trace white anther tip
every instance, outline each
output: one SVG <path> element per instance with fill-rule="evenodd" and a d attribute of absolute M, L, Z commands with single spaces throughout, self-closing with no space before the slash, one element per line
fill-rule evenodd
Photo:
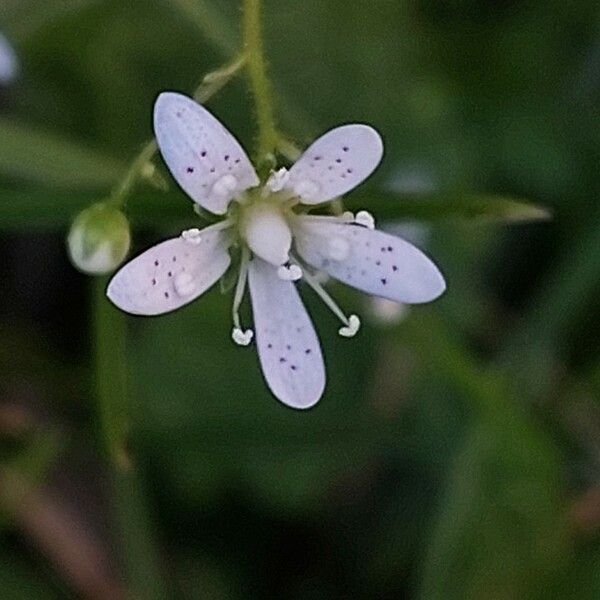
<path fill-rule="evenodd" d="M 340 328 L 338 332 L 340 336 L 349 338 L 354 336 L 360 328 L 361 324 L 359 317 L 356 315 L 350 315 L 348 321 L 348 325 Z"/>
<path fill-rule="evenodd" d="M 280 168 L 279 170 L 271 172 L 270 176 L 265 185 L 265 190 L 272 193 L 275 193 L 280 191 L 286 187 L 289 181 L 290 176 L 289 171 L 285 168 Z"/>
<path fill-rule="evenodd" d="M 368 229 L 373 230 L 375 227 L 375 221 L 373 215 L 367 211 L 359 211 L 356 215 L 354 222 L 357 224 L 367 228 Z"/>
<path fill-rule="evenodd" d="M 182 232 L 181 235 L 182 239 L 191 244 L 195 245 L 199 244 L 202 240 L 199 228 L 192 228 Z"/>
<path fill-rule="evenodd" d="M 353 223 L 355 220 L 355 214 L 350 211 L 344 211 L 340 218 L 346 223 Z"/>
<path fill-rule="evenodd" d="M 249 329 L 245 330 L 245 331 L 239 328 L 234 328 L 232 331 L 232 340 L 237 344 L 241 346 L 248 346 L 252 340 L 254 335 L 253 330 Z"/>
<path fill-rule="evenodd" d="M 282 280 L 287 281 L 296 281 L 302 278 L 303 272 L 299 265 L 292 264 L 288 266 L 284 265 L 278 267 L 277 272 L 278 277 Z"/>

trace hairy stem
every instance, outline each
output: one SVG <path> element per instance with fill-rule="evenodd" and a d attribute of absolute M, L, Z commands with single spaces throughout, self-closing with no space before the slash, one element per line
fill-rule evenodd
<path fill-rule="evenodd" d="M 274 117 L 271 85 L 267 75 L 262 39 L 262 32 L 260 15 L 261 7 L 261 0 L 243 0 L 243 37 L 251 91 L 254 99 L 258 129 L 256 156 L 256 161 L 259 169 L 266 164 L 273 163 L 273 159 L 278 143 L 278 134 Z"/>

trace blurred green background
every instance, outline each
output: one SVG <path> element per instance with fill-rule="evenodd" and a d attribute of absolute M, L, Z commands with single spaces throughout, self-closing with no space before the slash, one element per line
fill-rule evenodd
<path fill-rule="evenodd" d="M 265 43 L 282 127 L 301 146 L 339 122 L 366 121 L 384 134 L 387 156 L 368 186 L 347 200 L 396 224 L 420 215 L 428 250 L 448 278 L 449 292 L 432 306 L 416 307 L 391 324 L 376 317 L 372 301 L 337 284 L 330 289 L 345 307 L 364 316 L 365 326 L 354 340 L 339 339 L 335 320 L 309 292 L 304 294 L 322 340 L 328 371 L 327 393 L 316 408 L 305 413 L 289 410 L 272 398 L 262 380 L 255 352 L 230 343 L 230 300 L 216 289 L 182 311 L 157 319 L 122 318 L 103 300 L 104 281 L 78 274 L 68 262 L 64 241 L 71 219 L 91 202 L 103 199 L 151 134 L 151 107 L 158 92 L 169 89 L 191 92 L 205 73 L 228 61 L 239 48 L 239 3 L 225 0 L 0 0 L 0 30 L 12 41 L 20 61 L 19 77 L 0 91 L 0 590 L 6 600 L 70 598 L 294 599 L 391 598 L 445 599 L 600 598 L 600 386 L 598 296 L 600 289 L 600 10 L 593 0 L 571 2 L 503 0 L 374 0 L 264 0 Z M 128 204 L 135 252 L 196 222 L 184 195 L 171 181 L 167 194 L 140 182 Z M 477 218 L 463 207 L 473 193 L 520 198 L 551 209 L 553 220 L 515 223 L 508 219 Z M 210 107 L 249 148 L 255 131 L 250 94 L 242 77 L 210 101 Z M 131 406 L 110 400 L 124 360 Z M 127 448 L 111 462 L 106 448 L 114 435 L 127 438 Z"/>

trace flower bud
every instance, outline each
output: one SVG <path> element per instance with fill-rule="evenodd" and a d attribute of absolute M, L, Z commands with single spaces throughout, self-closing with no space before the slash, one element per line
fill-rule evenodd
<path fill-rule="evenodd" d="M 69 255 L 74 266 L 85 273 L 96 275 L 110 273 L 123 261 L 129 251 L 130 243 L 130 233 L 129 224 L 126 217 L 120 210 L 102 203 L 98 203 L 82 211 L 73 221 L 67 240 Z"/>

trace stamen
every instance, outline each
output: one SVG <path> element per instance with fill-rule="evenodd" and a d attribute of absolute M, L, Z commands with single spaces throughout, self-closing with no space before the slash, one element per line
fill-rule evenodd
<path fill-rule="evenodd" d="M 347 317 L 337 304 L 321 285 L 313 275 L 304 270 L 303 274 L 303 278 L 324 302 L 327 306 L 338 318 L 344 325 L 338 331 L 339 335 L 346 337 L 353 337 L 358 331 L 360 327 L 360 320 L 358 316 L 353 314 Z"/>
<path fill-rule="evenodd" d="M 248 249 L 245 245 L 242 249 L 241 262 L 232 307 L 232 315 L 234 326 L 232 333 L 232 339 L 237 343 L 241 345 L 249 345 L 253 334 L 252 330 L 243 330 L 240 319 L 239 311 L 246 287 L 248 272 L 250 254 Z"/>
<path fill-rule="evenodd" d="M 282 265 L 278 267 L 277 274 L 280 279 L 286 281 L 296 281 L 302 278 L 303 274 L 303 270 L 299 265 L 295 264 L 291 264 L 287 265 Z"/>
<path fill-rule="evenodd" d="M 373 230 L 375 227 L 375 221 L 373 215 L 367 211 L 362 210 L 357 213 L 354 222 L 357 224 L 367 228 L 368 229 Z"/>
<path fill-rule="evenodd" d="M 197 228 L 191 228 L 183 231 L 180 235 L 183 240 L 193 245 L 197 245 L 201 243 L 202 239 L 202 231 Z M 232 224 L 232 219 L 225 219 L 215 224 L 210 226 L 211 232 L 220 231 L 229 228 Z"/>
<path fill-rule="evenodd" d="M 349 338 L 354 336 L 358 331 L 360 327 L 361 323 L 359 317 L 353 313 L 349 318 L 349 325 L 343 327 L 338 330 L 339 335 Z"/>

